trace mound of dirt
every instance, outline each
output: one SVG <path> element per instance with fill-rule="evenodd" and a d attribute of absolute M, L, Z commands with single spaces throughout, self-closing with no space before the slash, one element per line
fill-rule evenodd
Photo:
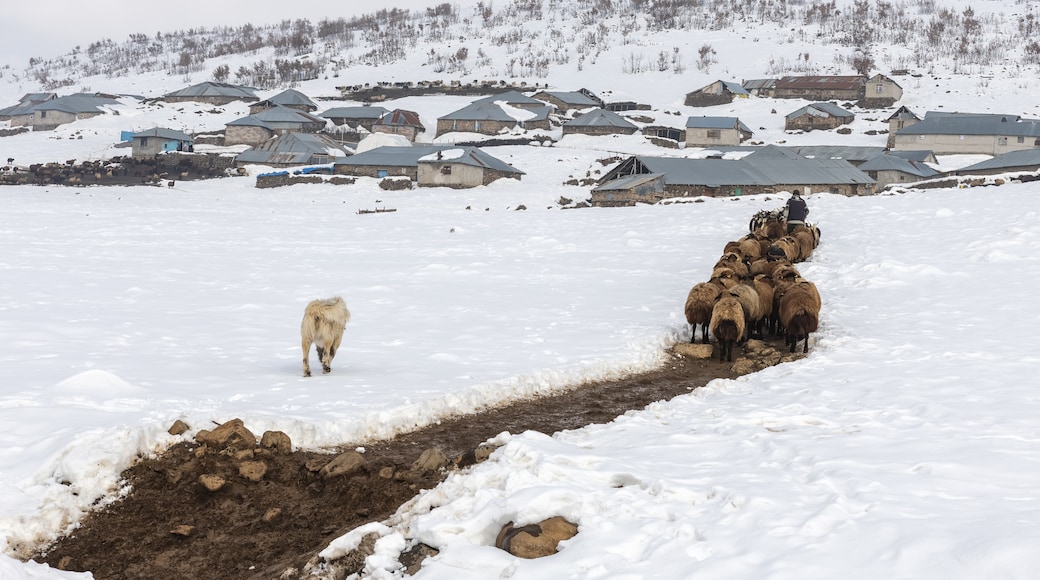
<path fill-rule="evenodd" d="M 91 571 L 98 580 L 153 578 L 217 579 L 238 578 L 294 578 L 285 571 L 300 568 L 335 538 L 363 524 L 386 519 L 421 490 L 435 487 L 453 467 L 469 465 L 485 454 L 476 452 L 483 442 L 504 431 L 518 433 L 528 430 L 550 433 L 610 421 L 625 412 L 692 391 L 716 378 L 733 378 L 801 355 L 780 355 L 772 344 L 749 341 L 741 358 L 731 365 L 700 358 L 684 344 L 671 353 L 669 363 L 656 371 L 583 386 L 560 395 L 520 402 L 475 415 L 464 416 L 386 441 L 366 443 L 363 455 L 346 448 L 330 453 L 291 451 L 283 434 L 266 434 L 259 444 L 242 422 L 231 422 L 196 437 L 199 441 L 175 445 L 158 458 L 142 460 L 122 475 L 132 491 L 123 499 L 90 514 L 74 532 L 41 550 L 35 559 L 64 570 Z"/>

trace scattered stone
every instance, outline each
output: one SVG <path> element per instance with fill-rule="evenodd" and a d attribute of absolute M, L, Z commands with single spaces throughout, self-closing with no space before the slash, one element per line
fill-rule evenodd
<path fill-rule="evenodd" d="M 431 448 L 424 451 L 416 461 L 412 464 L 412 469 L 423 472 L 431 472 L 436 471 L 444 467 L 448 464 L 448 458 L 439 448 Z"/>
<path fill-rule="evenodd" d="M 516 528 L 511 521 L 503 527 L 496 540 L 496 547 L 504 550 L 515 556 L 527 559 L 532 559 L 548 556 L 556 553 L 560 542 L 574 537 L 577 533 L 576 525 L 559 516 L 555 516 L 536 524 L 532 524 Z"/>
<path fill-rule="evenodd" d="M 184 537 L 188 537 L 192 534 L 194 530 L 194 526 L 188 525 L 178 525 L 168 532 L 172 535 L 176 535 Z"/>
<path fill-rule="evenodd" d="M 234 453 L 233 456 L 237 461 L 246 460 L 254 458 L 255 453 L 253 449 L 246 449 Z"/>
<path fill-rule="evenodd" d="M 380 478 L 387 479 L 391 479 L 394 474 L 394 468 L 390 466 L 386 466 L 379 470 L 378 474 Z"/>
<path fill-rule="evenodd" d="M 271 508 L 266 511 L 262 518 L 265 523 L 269 523 L 281 515 L 283 509 L 275 507 L 276 508 Z"/>
<path fill-rule="evenodd" d="M 168 433 L 174 436 L 180 435 L 188 431 L 190 428 L 187 424 L 180 420 L 176 420 L 171 426 L 168 430 Z"/>
<path fill-rule="evenodd" d="M 280 453 L 288 454 L 292 452 L 292 445 L 290 437 L 285 433 L 281 431 L 266 431 L 262 436 L 260 446 L 265 449 L 270 449 Z"/>
<path fill-rule="evenodd" d="M 226 483 L 225 478 L 219 475 L 211 474 L 204 474 L 199 476 L 199 482 L 208 492 L 215 492 L 221 489 Z"/>
<path fill-rule="evenodd" d="M 267 464 L 262 461 L 243 461 L 239 466 L 239 474 L 250 482 L 258 482 L 262 480 L 267 471 Z"/>
<path fill-rule="evenodd" d="M 313 473 L 318 472 L 325 466 L 329 464 L 329 461 L 323 457 L 315 457 L 310 459 L 305 463 L 305 467 L 308 471 Z"/>
<path fill-rule="evenodd" d="M 208 451 L 208 447 L 205 445 L 201 445 L 193 451 L 193 455 L 197 458 L 204 456 Z"/>
<path fill-rule="evenodd" d="M 714 348 L 712 344 L 694 344 L 683 342 L 685 343 L 678 343 L 673 347 L 676 353 L 688 358 L 699 359 L 712 359 Z"/>
<path fill-rule="evenodd" d="M 456 468 L 465 468 L 486 461 L 490 456 L 499 446 L 485 443 L 472 450 L 467 451 L 455 459 L 454 464 Z"/>
<path fill-rule="evenodd" d="M 355 451 L 348 451 L 341 454 L 320 469 L 319 473 L 322 477 L 327 478 L 348 475 L 357 472 L 364 466 L 366 461 L 363 456 Z"/>
<path fill-rule="evenodd" d="M 419 543 L 402 553 L 399 558 L 400 563 L 405 567 L 405 576 L 412 576 L 419 572 L 424 560 L 429 557 L 435 556 L 440 552 L 434 548 L 422 543 Z"/>
<path fill-rule="evenodd" d="M 242 449 L 256 447 L 256 436 L 245 427 L 242 420 L 235 418 L 210 431 L 202 430 L 197 433 L 195 438 L 197 442 L 221 451 L 231 448 Z"/>

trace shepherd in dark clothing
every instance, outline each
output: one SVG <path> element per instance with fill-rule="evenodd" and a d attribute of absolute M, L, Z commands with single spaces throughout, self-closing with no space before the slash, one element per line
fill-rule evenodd
<path fill-rule="evenodd" d="M 801 197 L 799 190 L 794 190 L 784 209 L 787 225 L 787 233 L 792 233 L 796 227 L 805 225 L 805 220 L 809 213 L 809 210 L 805 202 Z"/>

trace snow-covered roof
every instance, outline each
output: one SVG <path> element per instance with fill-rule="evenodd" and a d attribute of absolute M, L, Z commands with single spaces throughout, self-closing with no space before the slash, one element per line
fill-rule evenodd
<path fill-rule="evenodd" d="M 157 127 L 133 133 L 132 138 L 154 137 L 164 139 L 180 141 L 192 141 L 191 137 L 181 131 L 165 128 Z"/>
<path fill-rule="evenodd" d="M 615 127 L 629 129 L 638 129 L 637 125 L 631 122 L 614 112 L 599 108 L 595 108 L 563 124 L 568 127 Z"/>
<path fill-rule="evenodd" d="M 785 116 L 788 118 L 796 118 L 806 114 L 814 116 L 848 118 L 854 117 L 853 113 L 833 104 L 825 102 L 817 102 L 802 107 Z"/>

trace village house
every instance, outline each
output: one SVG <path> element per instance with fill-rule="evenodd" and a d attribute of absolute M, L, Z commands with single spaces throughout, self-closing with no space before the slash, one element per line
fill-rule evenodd
<path fill-rule="evenodd" d="M 593 135 L 607 135 L 618 134 L 631 135 L 639 129 L 636 125 L 616 113 L 599 108 L 580 113 L 574 118 L 565 122 L 562 128 L 564 135 L 576 134 Z"/>
<path fill-rule="evenodd" d="M 366 132 L 371 132 L 372 125 L 390 111 L 382 106 L 365 106 L 347 107 L 339 107 L 331 108 L 319 114 L 319 116 L 328 119 L 338 126 L 345 126 L 352 129 L 356 132 L 359 128 L 363 128 Z"/>
<path fill-rule="evenodd" d="M 347 158 L 339 159 L 335 162 L 334 169 L 335 174 L 380 178 L 391 177 L 407 177 L 413 181 L 418 180 L 418 163 L 419 159 L 431 154 L 435 154 L 450 147 L 446 145 L 413 145 L 411 146 L 383 146 L 357 153 Z"/>
<path fill-rule="evenodd" d="M 305 112 L 281 106 L 275 106 L 260 112 L 237 119 L 225 125 L 225 145 L 245 144 L 255 146 L 266 141 L 275 135 L 292 132 L 316 133 L 322 130 L 327 124 L 327 120 Z"/>
<path fill-rule="evenodd" d="M 878 192 L 891 184 L 901 184 L 910 183 L 927 179 L 940 175 L 940 173 L 923 162 L 904 158 L 896 154 L 882 154 L 860 164 L 857 168 L 875 180 Z"/>
<path fill-rule="evenodd" d="M 603 183 L 594 188 L 591 193 L 590 204 L 597 207 L 622 207 L 631 206 L 639 203 L 654 204 L 665 198 L 665 174 L 649 173 L 623 176 Z"/>
<path fill-rule="evenodd" d="M 16 105 L 0 109 L 0 122 L 5 121 L 10 121 L 10 127 L 16 127 L 31 125 L 32 122 L 33 111 L 37 105 L 57 98 L 57 93 L 44 92 L 42 93 L 29 93 L 21 97 Z"/>
<path fill-rule="evenodd" d="M 922 119 L 905 106 L 900 106 L 893 114 L 885 120 L 889 125 L 889 131 L 886 146 L 890 149 L 894 147 L 895 133 L 921 120 Z"/>
<path fill-rule="evenodd" d="M 687 120 L 685 136 L 686 147 L 735 146 L 752 137 L 752 131 L 736 117 L 691 117 Z"/>
<path fill-rule="evenodd" d="M 777 79 L 772 88 L 772 97 L 777 98 L 794 98 L 818 101 L 845 101 L 856 102 L 861 106 L 874 108 L 891 106 L 902 97 L 902 88 L 891 79 L 883 75 L 878 74 L 869 78 L 863 76 L 788 76 Z"/>
<path fill-rule="evenodd" d="M 1022 176 L 1016 177 L 1023 181 L 1039 179 L 1040 167 L 1040 149 L 1025 149 L 1002 154 L 981 162 L 958 169 L 953 173 L 960 176 L 973 175 L 982 175 L 1027 173 L 1031 174 L 1032 179 Z"/>
<path fill-rule="evenodd" d="M 893 150 L 928 149 L 939 155 L 950 154 L 986 154 L 995 156 L 1014 151 L 1040 148 L 1040 120 L 1021 118 L 1017 115 L 997 114 L 954 113 L 928 111 L 923 119 L 898 131 L 894 138 Z"/>
<path fill-rule="evenodd" d="M 174 151 L 189 152 L 193 151 L 194 143 L 192 138 L 181 131 L 165 128 L 153 128 L 131 134 L 132 148 L 132 157 L 138 159 L 151 158 L 161 153 Z"/>
<path fill-rule="evenodd" d="M 574 110 L 582 110 L 592 108 L 603 108 L 604 102 L 591 92 L 584 89 L 578 91 L 568 92 L 563 92 L 543 90 L 532 95 L 533 99 L 539 100 L 554 106 L 559 112 L 564 113 Z"/>
<path fill-rule="evenodd" d="M 735 196 L 797 190 L 804 192 L 823 191 L 849 196 L 869 195 L 874 192 L 875 181 L 844 160 L 826 159 L 807 159 L 788 149 L 776 146 L 764 146 L 739 159 L 716 159 L 665 158 L 636 156 L 624 160 L 600 180 L 600 187 L 609 185 L 613 196 L 610 202 L 615 204 L 625 199 L 638 201 L 633 186 L 631 195 L 623 194 L 618 187 L 610 182 L 627 176 L 657 174 L 663 175 L 663 197 L 722 196 Z"/>
<path fill-rule="evenodd" d="M 516 91 L 509 91 L 503 94 L 480 99 L 461 109 L 437 119 L 436 137 L 452 132 L 475 133 L 489 135 L 497 135 L 515 130 L 550 129 L 551 124 L 549 116 L 553 108 L 540 101 L 526 97 Z"/>
<path fill-rule="evenodd" d="M 104 107 L 119 105 L 119 101 L 114 96 L 100 93 L 79 93 L 48 100 L 33 106 L 30 122 L 34 131 L 52 130 L 61 125 L 79 120 L 98 116 L 104 114 Z"/>
<path fill-rule="evenodd" d="M 418 134 L 425 132 L 425 128 L 421 121 L 418 112 L 396 109 L 384 115 L 373 123 L 371 127 L 371 132 L 376 133 L 384 133 L 404 136 L 409 142 L 414 142 Z"/>
<path fill-rule="evenodd" d="M 487 185 L 500 178 L 510 178 L 520 180 L 523 172 L 475 147 L 467 147 L 442 149 L 419 158 L 417 164 L 417 184 L 422 187 L 470 188 Z"/>
<path fill-rule="evenodd" d="M 747 98 L 751 95 L 740 83 L 717 80 L 716 81 L 693 92 L 687 93 L 684 104 L 687 106 L 702 107 L 731 103 L 735 98 Z"/>
<path fill-rule="evenodd" d="M 674 127 L 659 125 L 650 125 L 642 128 L 640 133 L 645 136 L 653 143 L 659 146 L 678 149 L 680 143 L 685 143 L 686 139 L 686 133 L 685 129 Z"/>
<path fill-rule="evenodd" d="M 249 110 L 251 115 L 276 106 L 282 106 L 310 113 L 317 111 L 319 107 L 308 97 L 304 94 L 294 89 L 288 89 L 267 99 L 251 104 Z"/>
<path fill-rule="evenodd" d="M 744 80 L 741 85 L 743 89 L 747 91 L 750 95 L 770 98 L 774 96 L 774 90 L 777 79 L 758 79 Z"/>
<path fill-rule="evenodd" d="M 234 101 L 253 102 L 259 100 L 253 89 L 246 87 L 212 81 L 206 81 L 175 91 L 166 94 L 163 99 L 168 102 L 198 102 L 216 105 L 224 105 Z"/>
<path fill-rule="evenodd" d="M 342 144 L 323 134 L 297 133 L 286 133 L 277 135 L 238 155 L 235 159 L 236 165 L 253 164 L 268 165 L 274 167 L 284 167 L 302 165 L 318 165 L 334 163 L 338 159 L 348 157 L 352 152 Z"/>
<path fill-rule="evenodd" d="M 798 130 L 807 131 L 833 129 L 842 125 L 852 123 L 855 118 L 854 114 L 836 105 L 824 102 L 809 104 L 794 111 L 785 116 L 785 130 Z"/>

